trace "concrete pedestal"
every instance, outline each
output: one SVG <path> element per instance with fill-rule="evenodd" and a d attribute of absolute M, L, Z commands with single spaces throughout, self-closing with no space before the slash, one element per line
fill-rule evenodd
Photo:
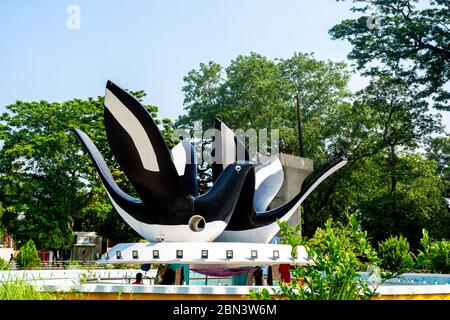
<path fill-rule="evenodd" d="M 284 181 L 282 186 L 278 193 L 270 205 L 270 208 L 275 208 L 284 204 L 297 195 L 300 191 L 304 180 L 308 176 L 314 171 L 313 160 L 296 156 L 285 154 L 279 154 L 279 158 L 281 162 L 284 173 Z M 288 220 L 288 225 L 296 225 L 301 223 L 301 208 Z"/>

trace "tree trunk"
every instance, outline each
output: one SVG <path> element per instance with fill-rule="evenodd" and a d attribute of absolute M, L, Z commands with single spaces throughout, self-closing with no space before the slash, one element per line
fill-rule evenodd
<path fill-rule="evenodd" d="M 298 132 L 299 146 L 299 156 L 301 157 L 305 157 L 303 140 L 302 129 L 302 122 L 300 106 L 300 91 L 297 91 L 296 97 L 297 117 Z M 304 203 L 298 210 L 301 212 L 303 206 L 303 219 L 306 219 L 307 217 L 306 207 Z"/>
<path fill-rule="evenodd" d="M 300 157 L 304 157 L 305 156 L 304 151 L 303 139 L 302 132 L 302 121 L 300 107 L 300 91 L 297 91 L 296 97 L 297 117 L 298 132 L 299 142 L 299 155 Z"/>
<path fill-rule="evenodd" d="M 389 163 L 391 171 L 391 193 L 397 192 L 396 191 L 397 181 L 397 177 L 395 171 L 396 161 L 395 146 L 390 146 L 390 159 Z"/>

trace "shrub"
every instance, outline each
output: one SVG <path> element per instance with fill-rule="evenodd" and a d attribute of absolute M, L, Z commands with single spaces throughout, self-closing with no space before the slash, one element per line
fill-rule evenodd
<path fill-rule="evenodd" d="M 354 220 L 355 225 L 353 226 L 349 223 L 347 226 L 340 223 L 336 223 L 329 220 L 328 230 L 321 228 L 317 228 L 312 238 L 311 238 L 304 243 L 309 247 L 318 250 L 324 254 L 330 253 L 330 249 L 327 236 L 332 231 L 342 250 L 353 253 L 355 260 L 355 268 L 359 271 L 365 271 L 369 265 L 374 263 L 374 261 L 369 262 L 365 253 L 368 244 L 362 247 L 354 238 L 355 232 L 359 232 L 359 224 Z M 354 216 L 353 219 L 357 219 Z"/>
<path fill-rule="evenodd" d="M 450 273 L 450 241 L 446 240 L 438 241 L 432 243 L 430 250 L 430 256 L 431 268 L 430 268 L 432 272 L 448 274 Z"/>
<path fill-rule="evenodd" d="M 381 267 L 385 270 L 393 272 L 397 272 L 402 273 L 413 268 L 414 264 L 413 258 L 410 252 L 410 247 L 409 243 L 407 239 L 400 235 L 401 236 L 392 236 L 382 242 L 379 243 L 378 256 L 381 260 Z"/>
<path fill-rule="evenodd" d="M 38 268 L 40 265 L 41 261 L 39 257 L 38 252 L 34 243 L 33 240 L 29 239 L 27 243 L 20 248 L 20 252 L 17 258 L 17 262 L 21 269 L 31 269 Z"/>
<path fill-rule="evenodd" d="M 419 250 L 419 252 L 416 258 L 417 266 L 420 268 L 425 269 L 425 271 L 429 271 L 437 273 L 450 273 L 450 241 L 446 240 L 431 242 L 429 238 L 427 230 L 423 229 L 422 234 L 422 238 L 420 242 L 424 251 Z"/>
<path fill-rule="evenodd" d="M 348 250 L 346 241 L 333 225 L 332 220 L 327 221 L 325 227 L 322 231 L 319 243 L 315 245 L 305 244 L 308 258 L 315 265 L 308 265 L 300 267 L 296 266 L 292 269 L 293 280 L 289 283 L 280 283 L 281 292 L 275 292 L 292 300 L 342 300 L 369 299 L 374 295 L 381 278 L 377 273 L 377 268 L 373 267 L 368 281 L 362 279 L 361 275 L 357 272 L 362 259 L 369 264 L 374 264 L 378 261 L 375 250 L 371 246 L 367 238 L 367 233 L 360 231 L 355 215 L 349 215 L 348 235 L 355 244 L 357 250 Z M 251 298 L 258 299 L 272 299 L 266 288 L 258 292 L 250 291 Z M 283 236 L 288 228 L 285 222 L 281 222 L 280 226 Z"/>

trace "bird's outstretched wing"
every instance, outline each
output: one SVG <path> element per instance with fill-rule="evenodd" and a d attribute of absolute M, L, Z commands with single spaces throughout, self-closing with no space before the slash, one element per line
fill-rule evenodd
<path fill-rule="evenodd" d="M 311 193 L 316 187 L 332 174 L 344 166 L 347 162 L 344 158 L 333 162 L 324 169 L 317 172 L 314 176 L 302 189 L 296 196 L 285 204 L 277 208 L 268 211 L 260 212 L 250 212 L 248 205 L 240 208 L 239 212 L 234 212 L 225 230 L 216 241 L 227 242 L 247 242 L 268 243 L 276 234 L 280 230 L 276 220 L 287 221 L 296 212 L 302 203 Z"/>
<path fill-rule="evenodd" d="M 212 155 L 214 160 L 212 167 L 213 175 L 213 181 L 215 181 L 222 171 L 229 165 L 236 162 L 249 161 L 250 159 L 249 153 L 244 144 L 233 132 L 233 131 L 220 120 L 215 118 L 215 133 L 213 147 L 214 154 Z M 253 200 L 253 207 L 256 212 L 265 211 L 276 195 L 282 186 L 284 181 L 284 175 L 282 166 L 278 157 L 271 157 L 255 167 L 255 188 Z"/>
<path fill-rule="evenodd" d="M 113 154 L 143 202 L 149 207 L 154 207 L 162 209 L 172 206 L 182 208 L 191 207 L 193 202 L 189 200 L 190 195 L 185 189 L 172 160 L 171 155 L 158 128 L 150 114 L 142 104 L 130 94 L 109 80 L 106 87 L 104 106 L 104 118 L 107 137 Z"/>
<path fill-rule="evenodd" d="M 222 121 L 216 118 L 215 121 L 215 131 L 212 155 L 213 159 L 212 168 L 213 182 L 216 181 L 219 176 L 225 168 L 229 165 L 239 161 L 249 161 L 249 154 L 245 147 L 244 143 L 234 134 L 232 130 L 225 125 Z"/>
<path fill-rule="evenodd" d="M 136 214 L 143 209 L 143 205 L 141 200 L 134 198 L 122 191 L 116 183 L 111 174 L 107 165 L 98 149 L 89 137 L 85 133 L 78 129 L 73 129 L 75 134 L 84 146 L 87 152 L 91 158 L 104 185 L 106 190 L 111 198 L 122 208 L 132 214 Z"/>
<path fill-rule="evenodd" d="M 301 190 L 295 197 L 283 205 L 268 211 L 260 212 L 254 212 L 251 214 L 251 218 L 246 218 L 247 222 L 246 228 L 255 228 L 264 226 L 276 222 L 277 219 L 288 220 L 310 194 L 327 178 L 335 172 L 346 165 L 347 161 L 346 159 L 339 159 L 332 162 L 322 170 L 315 173 L 313 177 Z M 239 221 L 239 219 L 243 219 L 237 215 L 233 215 L 228 227 L 227 225 L 227 230 L 241 230 L 245 229 L 244 224 Z"/>
<path fill-rule="evenodd" d="M 272 157 L 255 167 L 255 191 L 253 205 L 254 210 L 257 212 L 265 211 L 269 205 L 275 197 L 282 186 L 284 181 L 284 175 L 283 168 L 280 161 L 278 157 Z"/>

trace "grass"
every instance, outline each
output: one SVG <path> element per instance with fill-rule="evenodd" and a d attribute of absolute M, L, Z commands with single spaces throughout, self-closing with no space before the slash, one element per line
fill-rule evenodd
<path fill-rule="evenodd" d="M 27 281 L 17 279 L 12 281 L 0 281 L 0 300 L 56 300 L 55 296 L 49 293 L 37 291 L 35 287 Z"/>

